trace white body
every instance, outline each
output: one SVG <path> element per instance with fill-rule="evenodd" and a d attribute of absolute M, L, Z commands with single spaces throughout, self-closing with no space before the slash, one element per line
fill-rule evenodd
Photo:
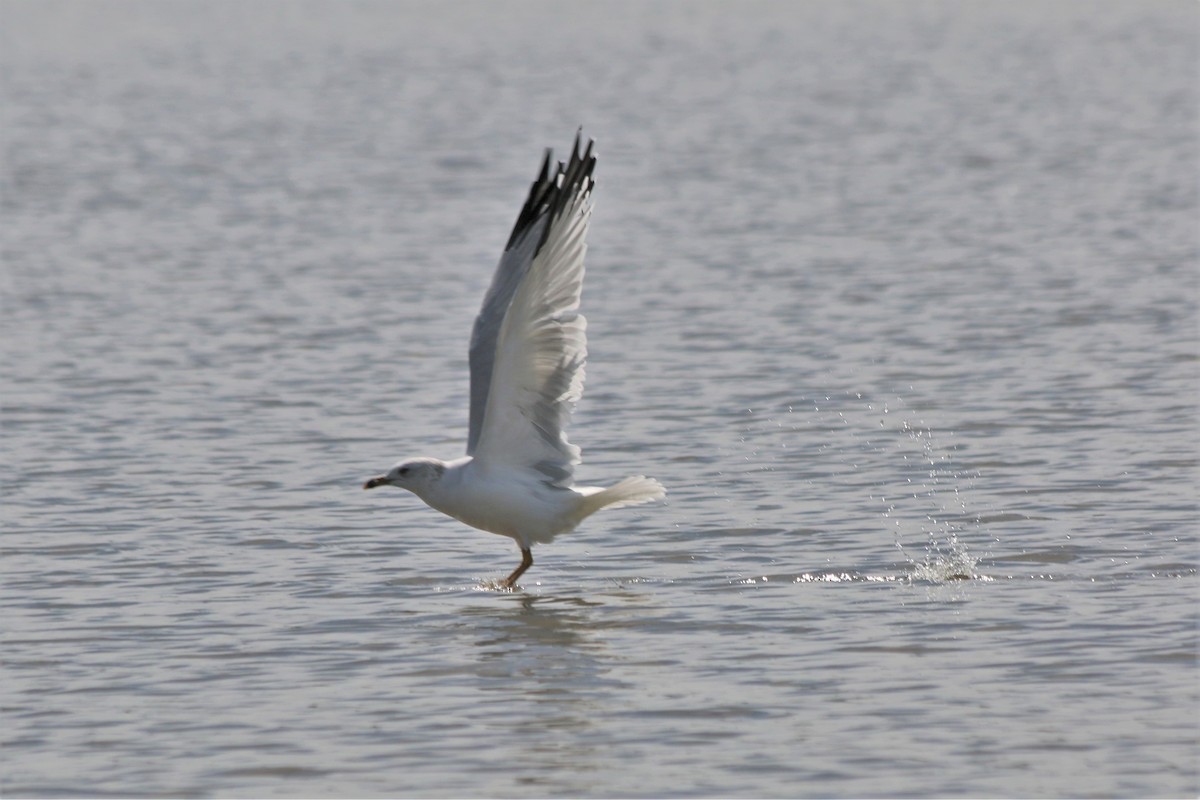
<path fill-rule="evenodd" d="M 403 477 L 398 474 L 389 482 L 412 491 L 431 507 L 476 528 L 512 538 L 527 550 L 535 543 L 548 543 L 557 535 L 571 531 L 586 517 L 602 508 L 643 502 L 662 497 L 665 491 L 657 481 L 639 476 L 627 479 L 609 489 L 598 487 L 556 487 L 547 484 L 539 473 L 503 465 L 490 465 L 469 456 L 446 463 L 425 459 L 398 463 L 391 472 L 406 468 L 410 471 Z"/>

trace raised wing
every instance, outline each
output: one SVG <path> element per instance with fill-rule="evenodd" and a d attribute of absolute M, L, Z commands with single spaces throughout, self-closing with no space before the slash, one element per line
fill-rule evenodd
<path fill-rule="evenodd" d="M 595 159 L 591 140 L 581 155 L 578 134 L 568 163 L 559 162 L 551 174 L 549 151 L 521 212 L 474 325 L 470 351 L 471 379 L 471 409 L 467 452 L 478 460 L 536 469 L 554 486 L 571 486 L 574 465 L 579 462 L 579 449 L 567 441 L 564 429 L 576 401 L 582 393 L 586 352 L 585 318 L 578 313 L 584 269 L 585 238 L 590 217 Z"/>

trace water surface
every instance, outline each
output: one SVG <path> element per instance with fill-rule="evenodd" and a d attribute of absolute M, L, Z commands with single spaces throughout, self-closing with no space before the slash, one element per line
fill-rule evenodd
<path fill-rule="evenodd" d="M 0 4 L 3 81 L 3 726 L 0 789 L 6 796 L 1194 796 L 1200 792 L 1197 657 L 1197 18 L 1193 4 L 502 4 L 441 4 L 28 3 Z M 591 339 L 587 392 L 572 429 L 588 484 L 645 471 L 670 487 L 667 504 L 605 513 L 545 548 L 517 594 L 481 590 L 520 560 L 513 543 L 442 518 L 401 492 L 361 492 L 361 481 L 403 455 L 458 456 L 466 434 L 468 328 L 544 146 L 566 147 L 579 124 L 599 140 L 598 188 L 584 298 Z"/>

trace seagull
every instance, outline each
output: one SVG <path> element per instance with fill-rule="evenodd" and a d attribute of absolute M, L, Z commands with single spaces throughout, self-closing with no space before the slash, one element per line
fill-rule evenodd
<path fill-rule="evenodd" d="M 388 485 L 411 491 L 429 506 L 472 527 L 515 539 L 523 560 L 498 587 L 510 590 L 533 563 L 532 547 L 575 529 L 586 518 L 599 510 L 643 503 L 665 497 L 666 491 L 657 480 L 637 474 L 608 487 L 574 485 L 574 467 L 581 462 L 580 448 L 567 441 L 564 429 L 583 390 L 586 351 L 585 318 L 579 312 L 587 231 L 592 208 L 594 140 L 580 154 L 580 129 L 569 160 L 551 169 L 552 151 L 547 149 L 538 175 L 519 214 L 474 324 L 469 345 L 470 403 L 466 456 L 449 461 L 423 457 L 400 461 L 383 474 L 366 480 L 364 490 Z"/>

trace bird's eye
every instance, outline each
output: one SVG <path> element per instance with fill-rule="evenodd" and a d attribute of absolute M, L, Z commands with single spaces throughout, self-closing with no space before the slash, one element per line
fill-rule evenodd
<path fill-rule="evenodd" d="M 399 469 L 398 473 L 400 476 L 404 476 L 408 474 L 409 470 L 410 471 L 408 467 L 403 467 Z"/>

